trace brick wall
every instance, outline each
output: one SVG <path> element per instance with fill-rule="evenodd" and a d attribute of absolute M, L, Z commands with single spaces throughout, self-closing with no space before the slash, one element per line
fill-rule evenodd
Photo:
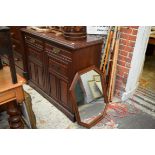
<path fill-rule="evenodd" d="M 120 42 L 119 49 L 119 53 L 117 65 L 116 83 L 115 88 L 115 95 L 119 97 L 121 97 L 123 93 L 125 90 L 126 85 L 129 72 L 132 58 L 134 48 L 137 34 L 138 30 L 138 26 L 124 26 L 126 27 L 121 27 Z"/>

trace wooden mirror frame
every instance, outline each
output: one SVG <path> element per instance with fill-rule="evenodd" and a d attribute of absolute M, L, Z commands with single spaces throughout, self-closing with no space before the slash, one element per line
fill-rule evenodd
<path fill-rule="evenodd" d="M 70 90 L 71 100 L 73 104 L 73 107 L 75 114 L 76 119 L 79 125 L 83 126 L 87 128 L 90 128 L 95 125 L 101 120 L 103 119 L 106 114 L 107 107 L 108 101 L 107 92 L 105 79 L 102 72 L 97 68 L 94 66 L 90 66 L 92 67 L 89 67 L 78 72 L 76 74 L 73 80 L 69 90 Z M 74 90 L 77 83 L 80 78 L 81 75 L 87 72 L 91 71 L 92 70 L 93 70 L 97 72 L 101 77 L 102 88 L 103 92 L 104 101 L 106 105 L 104 110 L 100 113 L 102 114 L 98 116 L 92 121 L 88 124 L 81 121 L 80 115 L 78 109 L 77 103 L 76 102 L 76 98 Z"/>

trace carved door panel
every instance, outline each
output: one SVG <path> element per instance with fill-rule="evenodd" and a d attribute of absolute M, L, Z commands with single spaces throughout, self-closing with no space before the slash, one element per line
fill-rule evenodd
<path fill-rule="evenodd" d="M 33 80 L 31 81 L 36 82 L 36 77 L 35 68 L 35 64 L 33 62 L 29 61 L 29 70 L 30 80 Z"/>
<path fill-rule="evenodd" d="M 45 83 L 43 75 L 44 75 L 44 72 L 43 67 L 31 61 L 29 61 L 29 70 L 30 80 L 36 84 L 37 86 L 44 90 L 44 83 Z"/>
<path fill-rule="evenodd" d="M 51 72 L 49 75 L 49 95 L 56 100 L 58 100 L 58 80 L 55 75 L 54 76 Z"/>
<path fill-rule="evenodd" d="M 60 88 L 59 93 L 59 99 L 62 105 L 68 109 L 71 109 L 71 106 L 69 102 L 69 93 L 68 89 L 69 91 L 69 86 L 67 82 L 63 80 L 60 79 L 59 84 L 59 90 Z"/>
<path fill-rule="evenodd" d="M 68 93 L 69 88 L 68 83 L 64 80 L 63 80 L 54 74 L 55 73 L 49 72 L 49 95 L 57 101 L 64 107 L 68 109 L 71 109 L 71 107 L 68 101 L 69 98 Z"/>

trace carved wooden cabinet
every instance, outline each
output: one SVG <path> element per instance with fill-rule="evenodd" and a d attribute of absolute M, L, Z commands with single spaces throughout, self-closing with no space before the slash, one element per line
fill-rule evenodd
<path fill-rule="evenodd" d="M 102 38 L 93 36 L 87 36 L 87 39 L 82 41 L 70 41 L 66 40 L 63 36 L 56 36 L 51 33 L 40 33 L 30 29 L 22 29 L 22 33 L 24 44 L 24 53 L 25 57 L 24 59 L 25 63 L 23 64 L 27 65 L 25 72 L 27 72 L 29 77 L 29 84 L 34 88 L 46 98 L 59 109 L 63 112 L 73 121 L 75 121 L 75 117 L 74 110 L 72 106 L 72 102 L 70 98 L 69 89 L 72 81 L 76 72 L 92 65 L 99 67 L 100 58 L 102 43 L 103 42 Z"/>

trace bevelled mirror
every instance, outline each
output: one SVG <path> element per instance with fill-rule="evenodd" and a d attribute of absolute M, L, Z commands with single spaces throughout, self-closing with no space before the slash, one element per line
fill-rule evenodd
<path fill-rule="evenodd" d="M 71 100 L 72 98 L 73 106 L 75 111 L 76 119 L 79 125 L 89 128 L 96 124 L 98 122 L 105 116 L 107 104 L 108 102 L 106 92 L 106 85 L 103 77 L 101 72 L 94 66 L 92 66 L 76 73 L 76 74 L 70 88 Z"/>

